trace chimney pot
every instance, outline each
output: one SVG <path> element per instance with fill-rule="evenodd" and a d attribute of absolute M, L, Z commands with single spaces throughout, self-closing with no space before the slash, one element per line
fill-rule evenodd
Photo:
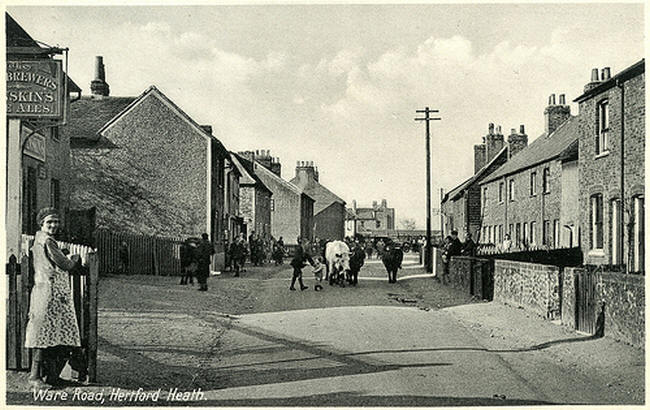
<path fill-rule="evenodd" d="M 598 68 L 593 68 L 592 71 L 591 78 L 591 82 L 597 82 L 599 81 L 598 76 Z"/>
<path fill-rule="evenodd" d="M 559 99 L 559 104 L 561 105 L 565 105 L 565 103 L 566 105 L 565 94 L 560 94 Z"/>
<path fill-rule="evenodd" d="M 556 105 L 556 98 L 555 94 L 551 94 L 549 98 L 549 105 Z"/>
<path fill-rule="evenodd" d="M 521 124 L 520 127 L 520 134 L 523 134 L 521 135 L 525 134 L 525 128 L 524 124 Z"/>
<path fill-rule="evenodd" d="M 603 68 L 603 76 L 604 76 L 603 80 L 609 80 L 611 77 L 610 67 L 607 67 Z"/>
<path fill-rule="evenodd" d="M 499 135 L 501 135 L 502 131 L 501 125 L 497 125 L 496 129 L 496 133 Z"/>
<path fill-rule="evenodd" d="M 494 134 L 494 125 L 493 123 L 489 123 L 488 127 L 488 131 L 490 135 Z"/>
<path fill-rule="evenodd" d="M 98 80 L 105 80 L 105 74 L 103 64 L 103 56 L 96 56 L 95 59 L 95 79 Z"/>
<path fill-rule="evenodd" d="M 91 95 L 94 97 L 100 98 L 104 96 L 108 96 L 110 90 L 108 85 L 105 80 L 105 69 L 102 56 L 95 56 L 95 79 L 92 80 L 90 85 L 91 91 Z"/>
<path fill-rule="evenodd" d="M 511 135 L 516 135 L 516 130 L 515 128 L 511 128 Z"/>
<path fill-rule="evenodd" d="M 296 167 L 299 167 L 300 165 L 300 161 L 296 161 Z"/>

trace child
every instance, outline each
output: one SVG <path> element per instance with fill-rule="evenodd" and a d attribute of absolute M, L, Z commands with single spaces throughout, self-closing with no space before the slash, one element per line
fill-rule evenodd
<path fill-rule="evenodd" d="M 315 287 L 315 291 L 319 291 L 323 289 L 320 283 L 323 279 L 324 264 L 322 262 L 322 257 L 318 256 L 315 260 L 315 263 L 313 268 L 313 272 L 315 276 L 317 283 Z"/>

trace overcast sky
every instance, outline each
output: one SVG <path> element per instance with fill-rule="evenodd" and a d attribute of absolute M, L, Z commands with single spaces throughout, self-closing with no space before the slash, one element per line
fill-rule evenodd
<path fill-rule="evenodd" d="M 314 161 L 319 168 L 321 182 L 350 204 L 354 198 L 360 207 L 385 198 L 396 210 L 396 219 L 415 218 L 423 228 L 425 219 L 425 160 L 424 125 L 414 121 L 415 110 L 427 106 L 438 109 L 443 120 L 433 124 L 433 207 L 438 207 L 440 187 L 447 191 L 473 174 L 473 144 L 480 143 L 490 121 L 503 126 L 504 134 L 524 123 L 530 141 L 543 132 L 543 111 L 551 93 L 565 93 L 570 101 L 580 94 L 592 68 L 610 66 L 614 74 L 643 58 L 643 8 L 642 4 L 428 5 L 300 5 L 164 7 L 8 7 L 8 12 L 37 40 L 70 48 L 69 73 L 88 95 L 95 55 L 103 55 L 112 96 L 136 96 L 154 84 L 198 122 L 213 125 L 215 135 L 231 150 L 268 149 L 282 161 L 284 179 L 293 178 L 297 159 Z M 438 227 L 438 217 L 433 217 L 434 228 Z"/>

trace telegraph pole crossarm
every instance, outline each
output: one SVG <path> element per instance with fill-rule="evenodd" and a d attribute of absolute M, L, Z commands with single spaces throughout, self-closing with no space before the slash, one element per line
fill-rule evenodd
<path fill-rule="evenodd" d="M 427 189 L 426 208 L 426 244 L 424 256 L 424 264 L 428 273 L 433 273 L 432 258 L 431 222 L 431 185 L 430 132 L 430 122 L 441 120 L 441 117 L 430 117 L 430 114 L 440 112 L 437 110 L 431 110 L 428 106 L 423 110 L 416 110 L 416 113 L 420 114 L 420 113 L 424 114 L 424 118 L 415 118 L 415 121 L 424 121 L 426 126 L 426 185 Z"/>

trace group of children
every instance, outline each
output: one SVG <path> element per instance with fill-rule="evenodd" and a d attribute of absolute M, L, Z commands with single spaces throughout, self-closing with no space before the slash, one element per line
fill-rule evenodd
<path fill-rule="evenodd" d="M 306 266 L 307 263 L 311 264 L 317 283 L 315 287 L 316 292 L 323 289 L 322 285 L 324 266 L 322 256 L 317 256 L 313 258 L 306 252 L 304 250 L 301 242 L 299 239 L 297 248 L 293 258 L 290 263 L 293 268 L 293 274 L 291 284 L 289 290 L 296 290 L 295 285 L 296 280 L 298 281 L 302 290 L 307 290 L 309 286 L 305 286 L 302 279 L 302 268 Z"/>

